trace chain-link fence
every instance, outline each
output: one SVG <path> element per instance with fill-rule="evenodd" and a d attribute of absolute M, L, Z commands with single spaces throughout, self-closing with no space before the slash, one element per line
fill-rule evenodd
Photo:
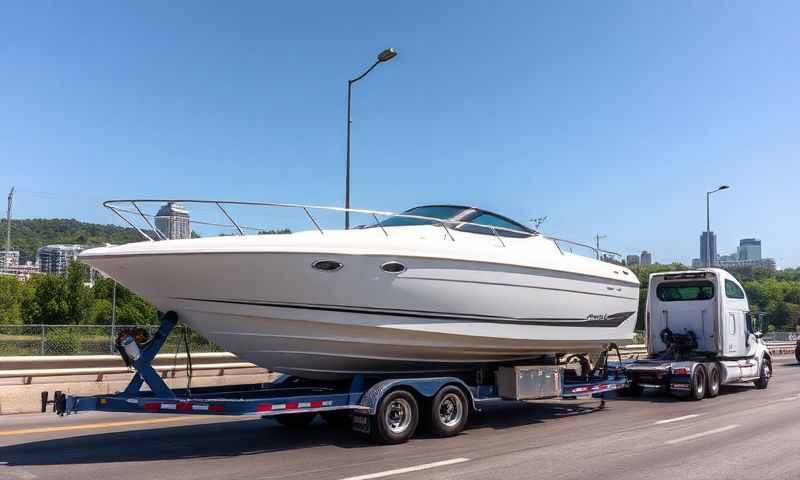
<path fill-rule="evenodd" d="M 764 334 L 765 341 L 784 342 L 790 342 L 797 341 L 800 337 L 800 333 L 796 332 L 786 331 L 775 331 Z"/>
<path fill-rule="evenodd" d="M 113 327 L 108 325 L 0 325 L 0 356 L 25 355 L 91 355 L 115 353 L 115 339 L 121 330 L 129 328 L 139 328 L 139 326 L 117 325 Z M 180 326 L 173 331 L 160 351 L 161 353 L 184 352 L 186 340 L 191 352 L 215 352 L 223 350 L 187 327 Z M 151 335 L 155 333 L 159 326 L 141 327 L 149 330 Z"/>

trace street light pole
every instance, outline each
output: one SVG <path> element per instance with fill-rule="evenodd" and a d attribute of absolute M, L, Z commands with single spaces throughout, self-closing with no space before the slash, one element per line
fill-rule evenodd
<path fill-rule="evenodd" d="M 352 88 L 353 84 L 362 79 L 379 64 L 390 60 L 398 54 L 394 48 L 389 48 L 378 54 L 377 59 L 366 71 L 357 77 L 348 81 L 347 106 L 347 125 L 346 168 L 345 216 L 345 229 L 349 229 L 350 220 L 350 191 L 351 151 L 351 106 Z"/>
<path fill-rule="evenodd" d="M 719 191 L 731 188 L 727 185 L 722 185 L 716 189 L 712 191 L 707 192 L 707 219 L 706 240 L 705 244 L 706 254 L 706 259 L 705 266 L 709 268 L 712 264 L 710 243 L 711 241 L 710 232 L 710 195 Z"/>

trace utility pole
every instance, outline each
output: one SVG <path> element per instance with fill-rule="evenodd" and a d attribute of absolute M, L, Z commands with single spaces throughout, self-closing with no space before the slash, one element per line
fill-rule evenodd
<path fill-rule="evenodd" d="M 596 245 L 596 256 L 599 261 L 600 258 L 600 240 L 603 239 L 608 238 L 606 237 L 608 236 L 597 233 L 594 237 Z"/>
<path fill-rule="evenodd" d="M 7 211 L 7 229 L 6 236 L 5 253 L 3 257 L 3 262 L 2 269 L 6 270 L 9 265 L 10 258 L 11 242 L 11 218 L 13 198 L 15 188 L 12 186 L 11 190 L 8 196 Z"/>

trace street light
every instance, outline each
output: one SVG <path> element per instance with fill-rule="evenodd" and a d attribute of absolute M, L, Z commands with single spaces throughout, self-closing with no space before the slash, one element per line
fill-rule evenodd
<path fill-rule="evenodd" d="M 727 185 L 722 185 L 716 189 L 712 191 L 707 192 L 707 219 L 706 242 L 705 246 L 706 250 L 706 267 L 710 267 L 711 265 L 710 233 L 710 195 L 719 191 L 725 190 L 731 187 Z"/>
<path fill-rule="evenodd" d="M 345 214 L 345 229 L 349 229 L 350 187 L 351 153 L 351 99 L 352 85 L 363 78 L 379 64 L 386 62 L 394 58 L 397 54 L 396 49 L 390 48 L 384 50 L 377 55 L 377 60 L 363 73 L 357 77 L 348 81 L 347 110 L 347 146 L 346 175 Z"/>

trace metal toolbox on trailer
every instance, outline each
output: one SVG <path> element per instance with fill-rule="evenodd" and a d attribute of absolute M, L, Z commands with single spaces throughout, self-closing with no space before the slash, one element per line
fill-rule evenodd
<path fill-rule="evenodd" d="M 496 378 L 499 396 L 504 399 L 521 400 L 541 399 L 557 397 L 562 394 L 563 380 L 562 367 L 556 366 L 517 366 L 513 367 L 499 367 Z"/>

